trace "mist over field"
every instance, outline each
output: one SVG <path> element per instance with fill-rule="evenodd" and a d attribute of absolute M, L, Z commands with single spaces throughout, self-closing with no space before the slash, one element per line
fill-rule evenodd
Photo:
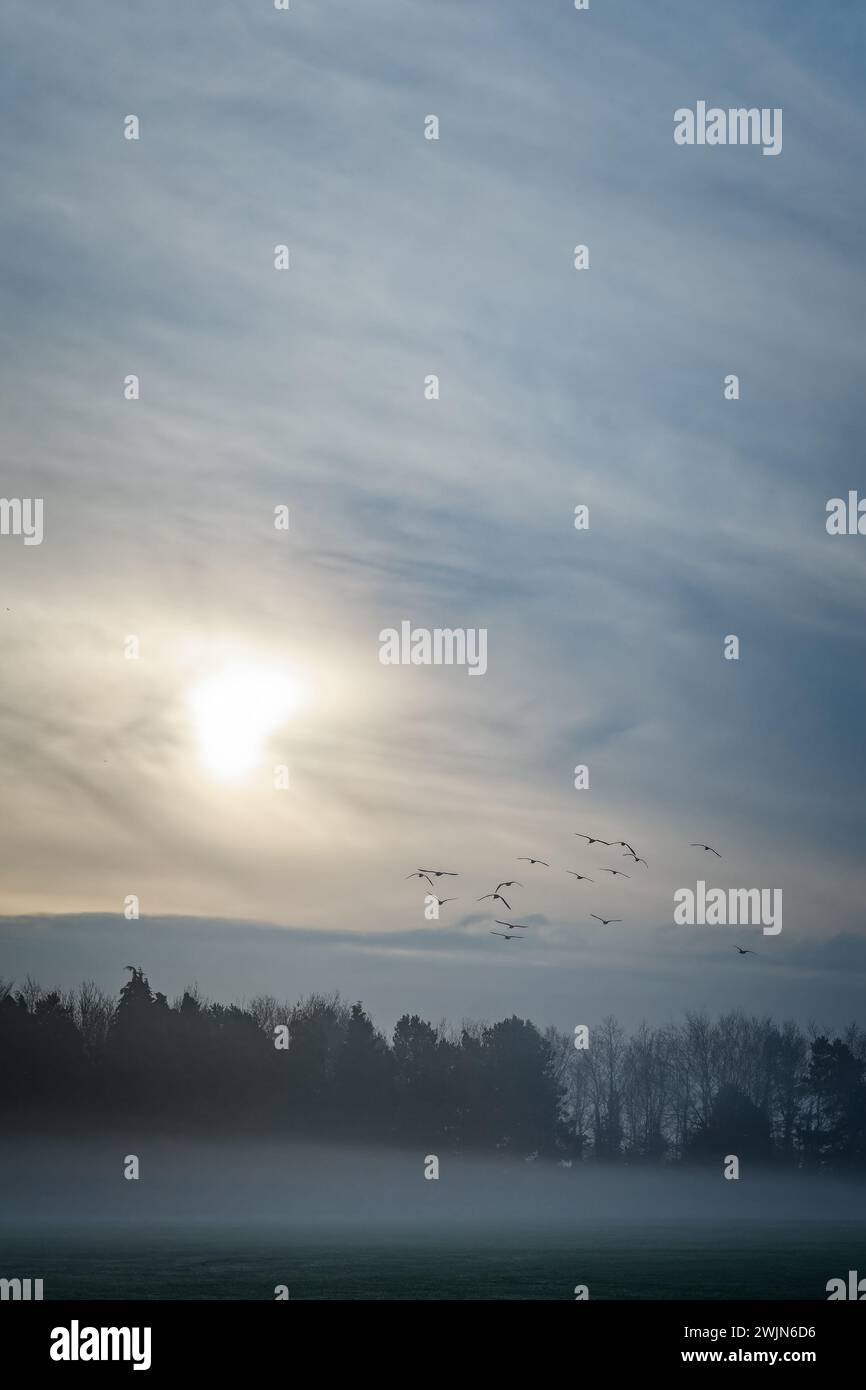
<path fill-rule="evenodd" d="M 652 1170 L 603 1164 L 566 1168 L 541 1160 L 442 1157 L 439 1180 L 424 1179 L 426 1152 L 365 1147 L 258 1142 L 156 1142 L 141 1136 L 139 1181 L 124 1181 L 121 1160 L 137 1146 L 129 1135 L 88 1142 L 29 1141 L 0 1146 L 0 1247 L 5 1264 L 45 1279 L 45 1298 L 273 1298 L 276 1287 L 289 1287 L 292 1299 L 573 1298 L 575 1285 L 588 1284 L 590 1298 L 824 1298 L 826 1281 L 866 1262 L 866 1207 L 860 1185 L 755 1171 L 732 1183 L 719 1170 Z"/>
<path fill-rule="evenodd" d="M 541 1159 L 460 1157 L 440 1154 L 439 1179 L 424 1179 L 425 1158 L 430 1151 L 303 1143 L 158 1141 L 129 1134 L 92 1142 L 6 1141 L 0 1148 L 0 1223 L 134 1225 L 176 1221 L 220 1225 L 252 1223 L 298 1229 L 317 1227 L 362 1231 L 483 1227 L 521 1229 L 579 1229 L 587 1223 L 717 1223 L 721 1221 L 821 1222 L 866 1216 L 866 1190 L 861 1183 L 756 1169 L 735 1181 L 725 1181 L 720 1163 L 713 1169 L 658 1169 L 598 1163 L 567 1167 Z M 138 1155 L 142 1174 L 136 1182 L 123 1180 L 123 1157 L 130 1152 Z"/>

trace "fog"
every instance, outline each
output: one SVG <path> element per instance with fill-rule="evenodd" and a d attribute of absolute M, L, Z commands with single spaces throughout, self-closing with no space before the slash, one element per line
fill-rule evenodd
<path fill-rule="evenodd" d="M 721 1161 L 711 1169 L 557 1164 L 538 1159 L 454 1157 L 439 1153 L 439 1179 L 424 1178 L 427 1153 L 290 1142 L 205 1143 L 127 1136 L 79 1142 L 28 1139 L 0 1144 L 0 1224 L 7 1228 L 139 1226 L 262 1227 L 363 1235 L 402 1231 L 579 1232 L 595 1224 L 634 1226 L 740 1222 L 829 1223 L 866 1220 L 866 1195 L 862 1185 L 840 1179 L 742 1166 L 739 1180 L 725 1180 Z M 124 1178 L 124 1165 L 129 1155 L 138 1157 L 140 1176 L 136 1181 Z"/>

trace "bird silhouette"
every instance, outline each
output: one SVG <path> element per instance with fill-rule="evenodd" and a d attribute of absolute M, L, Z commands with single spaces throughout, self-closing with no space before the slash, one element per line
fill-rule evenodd
<path fill-rule="evenodd" d="M 549 863 L 546 861 L 542 861 L 539 859 L 523 856 L 518 856 L 519 860 L 530 863 L 531 865 L 538 864 L 544 865 L 545 867 L 549 867 Z"/>
<path fill-rule="evenodd" d="M 628 842 L 622 841 L 618 841 L 616 842 L 612 842 L 612 847 L 622 847 L 627 850 L 634 854 L 635 852 Z"/>
<path fill-rule="evenodd" d="M 692 842 L 689 847 L 699 847 L 706 851 L 714 853 L 717 857 L 721 858 L 722 856 L 712 847 L 706 844 L 702 844 L 697 842 Z"/>
<path fill-rule="evenodd" d="M 504 898 L 504 897 L 497 892 L 494 892 L 478 898 L 477 901 L 482 901 L 488 899 L 498 900 L 502 901 L 509 910 L 511 910 L 510 906 Z"/>
<path fill-rule="evenodd" d="M 502 925 L 512 929 L 514 928 L 529 929 L 529 924 L 511 923 L 505 922 L 500 919 L 495 919 L 498 925 Z"/>
<path fill-rule="evenodd" d="M 628 878 L 632 877 L 629 875 L 624 873 L 624 871 L 620 871 L 613 869 L 602 867 L 599 871 L 608 872 L 615 876 L 623 876 Z"/>
<path fill-rule="evenodd" d="M 499 889 L 504 886 L 508 887 L 515 886 L 525 886 L 518 881 L 514 880 L 508 881 L 503 881 L 496 886 L 497 893 Z"/>
<path fill-rule="evenodd" d="M 623 921 L 623 919 L 604 919 L 596 914 L 590 914 L 590 916 L 600 921 L 603 925 L 607 925 L 613 923 L 619 923 Z"/>
<path fill-rule="evenodd" d="M 436 897 L 435 900 L 440 907 L 445 904 L 452 901 L 457 901 L 457 898 L 440 898 Z"/>
<path fill-rule="evenodd" d="M 492 934 L 498 936 L 507 941 L 511 941 L 515 940 L 522 939 L 505 933 L 500 933 L 492 931 L 488 934 Z"/>
<path fill-rule="evenodd" d="M 420 871 L 422 873 L 436 877 L 445 876 L 460 876 L 456 871 L 440 871 L 431 869 Z"/>
<path fill-rule="evenodd" d="M 597 837 L 592 837 L 588 835 L 576 832 L 575 831 L 575 836 L 579 838 L 583 838 L 587 840 L 589 846 L 596 843 L 600 843 L 609 847 L 610 847 L 611 842 L 607 842 Z"/>
<path fill-rule="evenodd" d="M 751 949 L 745 948 L 741 948 L 735 945 L 734 948 L 736 950 L 741 954 L 759 954 Z"/>
<path fill-rule="evenodd" d="M 407 880 L 416 877 L 426 879 L 431 888 L 435 886 L 427 873 L 420 870 L 405 877 Z"/>
<path fill-rule="evenodd" d="M 582 881 L 595 882 L 588 877 L 574 871 L 565 871 L 570 875 L 575 877 L 578 881 Z"/>
<path fill-rule="evenodd" d="M 638 856 L 632 853 L 631 857 L 635 863 L 642 863 L 646 867 L 648 867 L 647 861 L 645 859 Z M 629 857 L 628 852 L 622 857 Z"/>

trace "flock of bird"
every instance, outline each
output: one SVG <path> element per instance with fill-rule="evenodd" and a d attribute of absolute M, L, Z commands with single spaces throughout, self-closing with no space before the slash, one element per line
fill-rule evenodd
<path fill-rule="evenodd" d="M 623 857 L 629 857 L 634 866 L 641 865 L 648 869 L 646 858 L 640 857 L 630 843 L 623 840 L 610 842 L 596 836 L 575 832 L 575 837 L 585 839 L 587 849 L 594 845 L 623 849 Z M 459 877 L 459 872 L 425 868 L 421 868 L 406 876 L 407 880 L 416 878 L 425 880 L 434 891 L 434 898 L 439 907 L 460 899 L 454 897 L 438 897 L 435 892 L 436 886 L 433 881 L 446 877 Z M 509 912 L 513 911 L 510 903 L 501 893 L 500 889 L 523 888 L 525 884 L 516 880 L 501 880 L 492 891 L 481 896 L 476 901 L 501 902 Z M 516 932 L 529 929 L 531 924 L 495 919 L 496 927 L 506 927 L 506 931 L 490 930 L 490 934 L 509 942 L 522 939 Z M 528 856 L 518 856 L 518 862 L 526 862 L 530 867 L 539 866 L 550 869 L 550 863 L 539 858 Z M 632 878 L 631 874 L 610 866 L 599 866 L 595 872 L 603 872 L 615 877 Z M 571 868 L 564 871 L 578 881 L 594 884 L 596 880 Z M 590 917 L 606 926 L 623 923 L 624 919 L 606 918 L 591 912 Z M 689 847 L 699 848 L 721 859 L 721 854 L 710 845 L 702 842 L 691 842 Z M 757 953 L 746 948 L 734 946 L 740 955 Z"/>

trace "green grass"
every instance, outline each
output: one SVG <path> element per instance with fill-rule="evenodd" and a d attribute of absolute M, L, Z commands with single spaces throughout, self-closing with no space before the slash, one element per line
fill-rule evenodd
<path fill-rule="evenodd" d="M 826 1281 L 855 1267 L 866 1271 L 866 1224 L 837 1223 L 807 1224 L 646 1225 L 588 1225 L 579 1233 L 493 1237 L 489 1231 L 432 1236 L 429 1231 L 395 1234 L 278 1232 L 239 1228 L 81 1232 L 69 1230 L 28 1235 L 7 1231 L 2 1240 L 4 1274 L 44 1278 L 46 1299 L 272 1300 L 275 1285 L 286 1284 L 293 1300 L 573 1299 L 575 1284 L 587 1284 L 592 1299 L 826 1299 Z"/>

